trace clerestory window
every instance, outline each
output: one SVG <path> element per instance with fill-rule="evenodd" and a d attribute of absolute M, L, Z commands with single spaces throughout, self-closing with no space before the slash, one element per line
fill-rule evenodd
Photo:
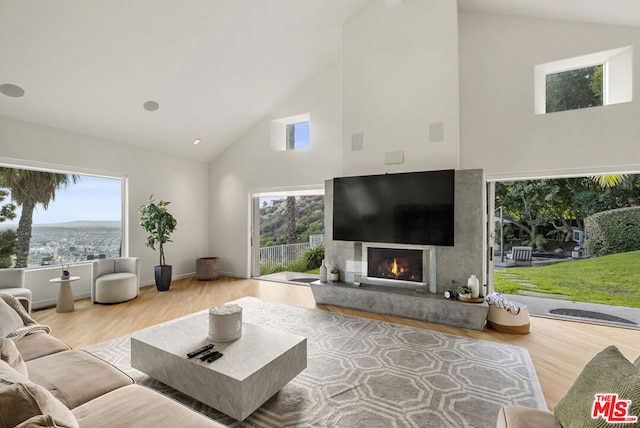
<path fill-rule="evenodd" d="M 271 149 L 277 151 L 296 150 L 310 148 L 310 114 L 306 113 L 299 115 L 273 120 L 271 124 Z"/>
<path fill-rule="evenodd" d="M 534 108 L 536 114 L 541 114 L 622 103 L 632 101 L 632 46 L 620 48 L 561 60 L 534 66 Z"/>

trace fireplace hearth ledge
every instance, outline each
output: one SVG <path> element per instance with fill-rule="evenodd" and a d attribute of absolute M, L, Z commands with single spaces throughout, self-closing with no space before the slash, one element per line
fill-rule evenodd
<path fill-rule="evenodd" d="M 323 283 L 316 281 L 310 284 L 314 298 L 317 304 L 329 305 L 342 307 L 380 314 L 397 316 L 446 325 L 476 330 L 484 330 L 488 309 L 487 303 L 468 303 L 446 299 L 442 296 L 433 293 L 421 294 L 404 290 L 394 290 L 364 286 L 356 287 L 352 284 L 331 282 Z"/>

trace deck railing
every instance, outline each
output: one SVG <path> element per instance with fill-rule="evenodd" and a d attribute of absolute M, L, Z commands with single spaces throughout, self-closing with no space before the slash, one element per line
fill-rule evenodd
<path fill-rule="evenodd" d="M 316 247 L 324 243 L 324 235 L 312 235 L 307 243 L 288 244 L 275 246 L 265 247 L 260 248 L 260 266 L 276 266 L 280 265 L 284 266 L 294 261 L 303 255 L 308 249 Z"/>

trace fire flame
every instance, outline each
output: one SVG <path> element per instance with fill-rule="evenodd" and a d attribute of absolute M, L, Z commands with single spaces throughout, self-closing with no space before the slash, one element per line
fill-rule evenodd
<path fill-rule="evenodd" d="M 397 263 L 397 261 L 394 257 L 394 259 L 391 271 L 396 277 L 399 275 L 400 271 L 399 267 Z"/>

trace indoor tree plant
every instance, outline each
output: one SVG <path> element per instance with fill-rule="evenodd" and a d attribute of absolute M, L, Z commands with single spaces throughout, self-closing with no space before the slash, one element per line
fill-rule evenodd
<path fill-rule="evenodd" d="M 170 237 L 175 229 L 177 222 L 173 216 L 167 211 L 167 207 L 171 202 L 160 200 L 157 204 L 151 194 L 148 202 L 139 208 L 140 224 L 149 234 L 147 238 L 146 245 L 156 251 L 156 244 L 159 250 L 160 260 L 159 265 L 154 268 L 156 288 L 160 291 L 165 291 L 169 289 L 171 283 L 172 271 L 172 265 L 165 265 L 165 258 L 163 245 L 168 242 L 172 242 Z"/>

